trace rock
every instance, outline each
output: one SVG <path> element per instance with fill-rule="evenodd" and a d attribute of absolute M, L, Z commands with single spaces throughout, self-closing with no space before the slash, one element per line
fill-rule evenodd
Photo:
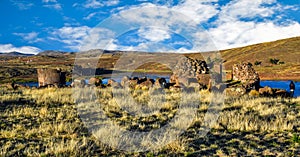
<path fill-rule="evenodd" d="M 138 86 L 138 80 L 136 79 L 134 80 L 129 80 L 129 87 L 134 89 L 137 84 Z"/>
<path fill-rule="evenodd" d="M 100 86 L 102 84 L 102 80 L 101 80 L 97 78 L 93 77 L 89 79 L 88 84 L 91 85 Z"/>
<path fill-rule="evenodd" d="M 81 88 L 85 87 L 86 83 L 84 79 L 76 79 L 72 82 L 71 86 L 73 87 L 77 87 Z"/>
<path fill-rule="evenodd" d="M 147 80 L 142 82 L 139 84 L 141 87 L 145 87 L 150 88 L 153 86 L 153 81 L 155 80 L 148 79 Z"/>
<path fill-rule="evenodd" d="M 263 96 L 273 96 L 274 93 L 273 92 L 272 88 L 267 86 L 264 87 L 259 89 L 259 94 Z"/>
<path fill-rule="evenodd" d="M 241 81 L 241 82 L 243 85 L 243 87 L 250 91 L 250 90 L 254 89 L 258 90 L 260 86 L 260 79 L 258 74 L 254 69 L 250 63 L 243 63 L 241 64 L 237 64 L 233 65 L 232 74 L 232 79 L 235 81 Z"/>
<path fill-rule="evenodd" d="M 289 92 L 285 91 L 287 90 L 277 89 L 273 89 L 275 90 L 275 94 L 274 92 L 275 96 L 280 97 L 289 97 Z"/>
<path fill-rule="evenodd" d="M 121 85 L 122 87 L 129 86 L 129 82 L 130 78 L 128 76 L 124 76 L 121 81 Z"/>
<path fill-rule="evenodd" d="M 37 69 L 38 77 L 39 87 L 50 85 L 58 84 L 58 86 L 62 86 L 66 84 L 66 72 L 63 72 L 59 69 L 47 69 L 43 68 L 45 69 Z"/>
<path fill-rule="evenodd" d="M 108 86 L 112 86 L 116 81 L 112 79 L 109 79 L 107 85 Z"/>
<path fill-rule="evenodd" d="M 181 83 L 185 86 L 188 87 L 192 82 L 193 86 L 195 86 L 199 86 L 199 87 L 203 88 L 208 86 L 209 80 L 210 78 L 208 66 L 205 61 L 197 60 L 199 59 L 186 58 L 182 58 L 182 59 L 178 61 L 175 67 L 175 69 L 173 73 L 170 78 L 170 83 L 174 83 L 178 85 Z M 197 85 L 196 82 L 199 82 L 199 84 Z"/>
<path fill-rule="evenodd" d="M 167 88 L 167 82 L 165 78 L 157 78 L 155 81 L 154 86 L 158 88 Z"/>

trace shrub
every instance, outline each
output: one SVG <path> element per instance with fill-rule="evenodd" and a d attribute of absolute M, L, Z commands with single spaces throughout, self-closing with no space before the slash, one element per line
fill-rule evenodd
<path fill-rule="evenodd" d="M 275 59 L 271 58 L 270 61 L 271 64 L 278 64 L 279 63 L 279 59 L 273 58 Z"/>
<path fill-rule="evenodd" d="M 262 62 L 260 61 L 255 61 L 254 65 L 258 66 L 259 64 L 260 66 Z"/>

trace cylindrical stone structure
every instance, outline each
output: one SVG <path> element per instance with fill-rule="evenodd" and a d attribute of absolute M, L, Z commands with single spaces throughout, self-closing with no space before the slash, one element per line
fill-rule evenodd
<path fill-rule="evenodd" d="M 39 88 L 40 87 L 42 87 L 50 85 L 54 85 L 59 87 L 65 85 L 66 83 L 66 74 L 65 72 L 61 72 L 61 70 L 54 69 L 40 68 L 42 69 L 37 69 L 38 77 Z"/>

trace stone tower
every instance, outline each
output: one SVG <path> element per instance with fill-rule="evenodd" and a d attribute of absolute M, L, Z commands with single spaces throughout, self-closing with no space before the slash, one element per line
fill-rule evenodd
<path fill-rule="evenodd" d="M 50 85 L 54 85 L 60 87 L 66 84 L 66 73 L 61 71 L 60 69 L 51 69 L 44 68 L 40 69 L 37 69 L 38 77 L 39 88 L 40 87 L 42 87 Z"/>

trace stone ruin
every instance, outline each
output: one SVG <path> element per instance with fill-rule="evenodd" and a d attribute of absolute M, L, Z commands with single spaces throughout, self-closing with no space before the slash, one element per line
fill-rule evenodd
<path fill-rule="evenodd" d="M 247 89 L 248 90 L 254 89 L 257 90 L 260 88 L 260 79 L 258 74 L 254 69 L 250 63 L 243 63 L 241 64 L 235 64 L 233 65 L 232 74 L 232 80 L 235 81 L 240 81 L 243 87 Z"/>
<path fill-rule="evenodd" d="M 42 69 L 37 69 L 38 79 L 39 87 L 51 86 L 60 87 L 64 86 L 66 83 L 66 72 L 63 72 L 59 69 L 54 69 L 40 68 Z"/>
<path fill-rule="evenodd" d="M 201 88 L 206 88 L 209 86 L 210 80 L 209 69 L 205 61 L 189 58 L 181 58 L 177 63 L 175 67 L 175 70 L 173 70 L 173 73 L 170 78 L 170 83 L 174 83 L 176 87 L 177 86 L 199 86 L 199 84 Z"/>

